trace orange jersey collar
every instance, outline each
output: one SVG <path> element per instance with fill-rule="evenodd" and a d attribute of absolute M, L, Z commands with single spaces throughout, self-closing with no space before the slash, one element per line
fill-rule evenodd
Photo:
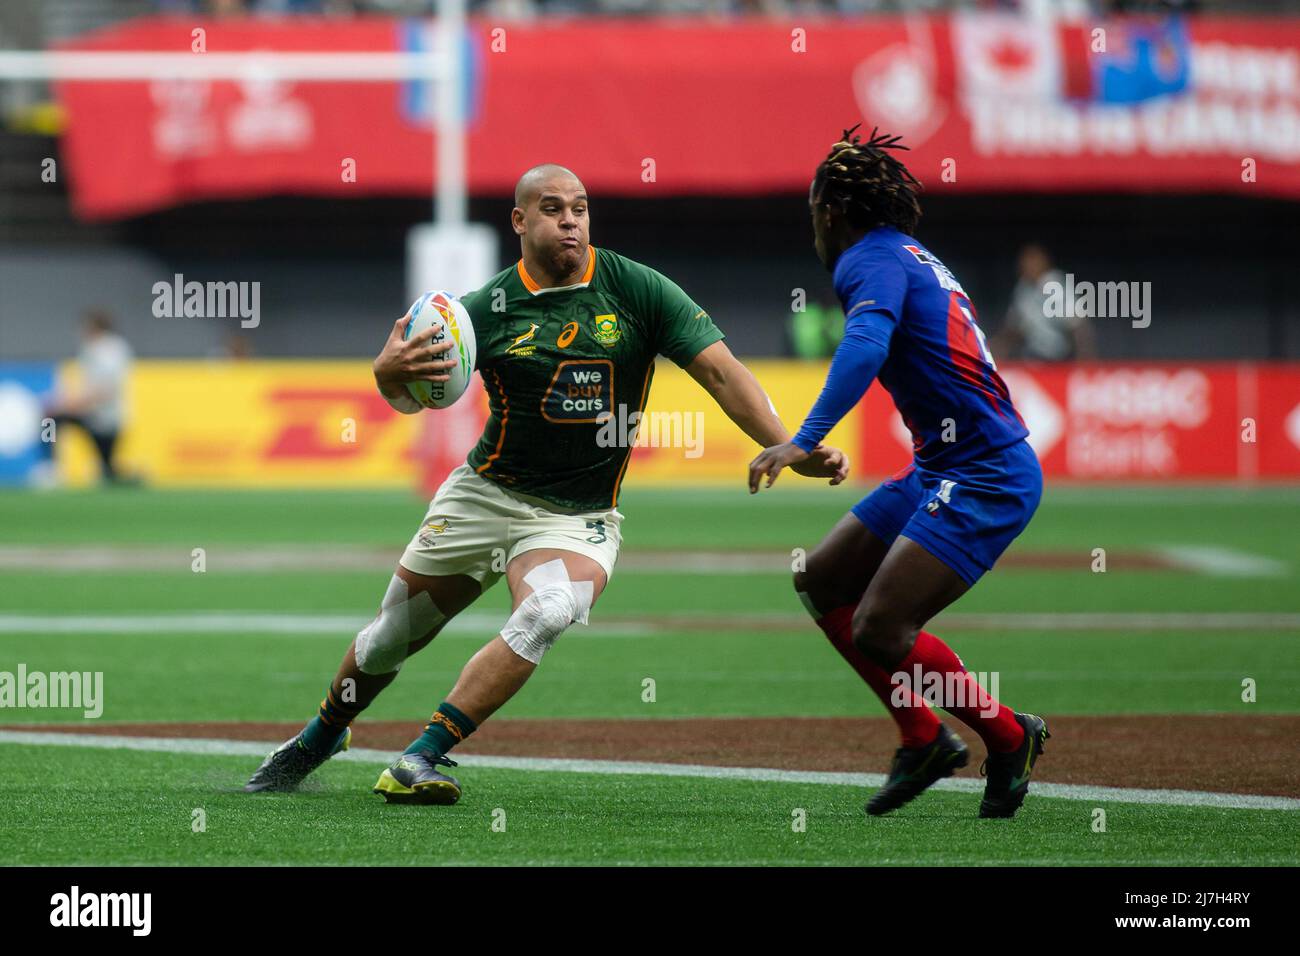
<path fill-rule="evenodd" d="M 596 247 L 589 245 L 589 253 L 587 266 L 579 282 L 564 286 L 544 288 L 533 279 L 527 271 L 522 258 L 517 263 L 517 273 L 524 287 L 533 295 L 549 292 L 561 291 L 585 287 L 593 278 L 596 265 L 597 252 Z"/>

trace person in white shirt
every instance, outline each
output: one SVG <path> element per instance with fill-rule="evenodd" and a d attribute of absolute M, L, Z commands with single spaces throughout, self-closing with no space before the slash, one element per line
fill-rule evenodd
<path fill-rule="evenodd" d="M 62 399 L 52 411 L 56 426 L 71 425 L 81 428 L 89 435 L 99 456 L 103 478 L 106 482 L 115 483 L 123 480 L 113 464 L 113 453 L 124 424 L 125 412 L 125 392 L 132 360 L 132 352 L 126 341 L 113 330 L 112 320 L 106 312 L 97 309 L 87 312 L 83 325 L 83 343 L 78 355 L 80 386 L 77 392 Z"/>
<path fill-rule="evenodd" d="M 1034 243 L 1022 248 L 1019 257 L 1019 280 L 1014 290 L 1004 325 L 991 344 L 997 359 L 1012 357 L 1033 361 L 1089 360 L 1096 357 L 1093 332 L 1088 319 L 1073 309 L 1068 316 L 1055 316 L 1047 306 L 1048 293 L 1045 288 L 1051 282 L 1064 284 L 1066 278 L 1053 264 L 1046 250 Z"/>

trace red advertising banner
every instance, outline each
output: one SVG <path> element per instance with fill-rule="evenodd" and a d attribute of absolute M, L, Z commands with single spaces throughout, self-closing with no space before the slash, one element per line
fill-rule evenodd
<path fill-rule="evenodd" d="M 1244 366 L 1241 373 L 1244 401 L 1254 412 L 1259 434 L 1268 437 L 1258 443 L 1257 456 L 1248 460 L 1243 469 L 1249 477 L 1252 470 L 1261 477 L 1284 476 L 1300 476 L 1300 375 L 1294 366 Z"/>
<path fill-rule="evenodd" d="M 911 166 L 929 190 L 1242 192 L 1300 198 L 1300 19 L 1134 18 L 1068 24 L 995 13 L 967 13 L 948 16 L 715 23 L 696 20 L 510 23 L 471 22 L 468 33 L 469 186 L 475 194 L 507 194 L 524 168 L 545 160 L 568 164 L 597 193 L 632 195 L 801 192 L 841 128 L 860 122 L 903 135 Z M 87 218 L 124 216 L 190 200 L 288 193 L 327 195 L 429 195 L 434 172 L 429 90 L 423 83 L 290 82 L 262 81 L 66 81 L 57 88 L 70 120 L 65 142 L 77 210 Z M 206 51 L 402 51 L 431 45 L 429 22 L 410 20 L 213 20 L 147 18 L 80 39 L 74 49 L 191 52 L 195 27 L 205 29 Z"/>
<path fill-rule="evenodd" d="M 1025 422 L 1046 476 L 1078 480 L 1267 479 L 1300 477 L 1300 363 L 1160 363 L 1135 364 L 1021 365 L 999 369 Z M 860 410 L 860 472 L 869 475 L 892 473 L 910 461 L 911 439 L 885 391 L 874 384 Z"/>

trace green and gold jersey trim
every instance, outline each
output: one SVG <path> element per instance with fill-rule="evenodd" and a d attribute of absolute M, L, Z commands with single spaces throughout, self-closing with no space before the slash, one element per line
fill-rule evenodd
<path fill-rule="evenodd" d="M 610 508 L 617 507 L 618 499 L 621 489 L 621 484 L 632 456 L 633 447 L 628 447 L 627 454 L 615 480 Z M 649 385 L 654 371 L 654 363 L 653 358 L 646 370 L 638 411 L 644 414 L 647 398 Z"/>
<path fill-rule="evenodd" d="M 498 459 L 502 453 L 509 416 L 509 404 L 508 397 L 501 383 L 499 375 L 495 369 L 488 370 L 501 399 L 502 413 L 497 439 L 494 450 L 489 454 L 484 462 L 476 468 L 476 473 L 481 474 L 489 470 L 494 461 Z"/>

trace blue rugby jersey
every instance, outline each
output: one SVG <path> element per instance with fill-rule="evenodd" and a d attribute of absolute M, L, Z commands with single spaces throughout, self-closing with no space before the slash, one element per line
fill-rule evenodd
<path fill-rule="evenodd" d="M 793 442 L 806 451 L 812 450 L 863 396 L 876 377 L 890 394 L 912 436 L 915 462 L 931 471 L 951 468 L 1024 439 L 1029 434 L 989 353 L 971 301 L 947 267 L 910 236 L 888 226 L 874 229 L 840 256 L 833 270 L 834 285 L 846 317 L 845 335 L 832 360 L 825 386 Z"/>

